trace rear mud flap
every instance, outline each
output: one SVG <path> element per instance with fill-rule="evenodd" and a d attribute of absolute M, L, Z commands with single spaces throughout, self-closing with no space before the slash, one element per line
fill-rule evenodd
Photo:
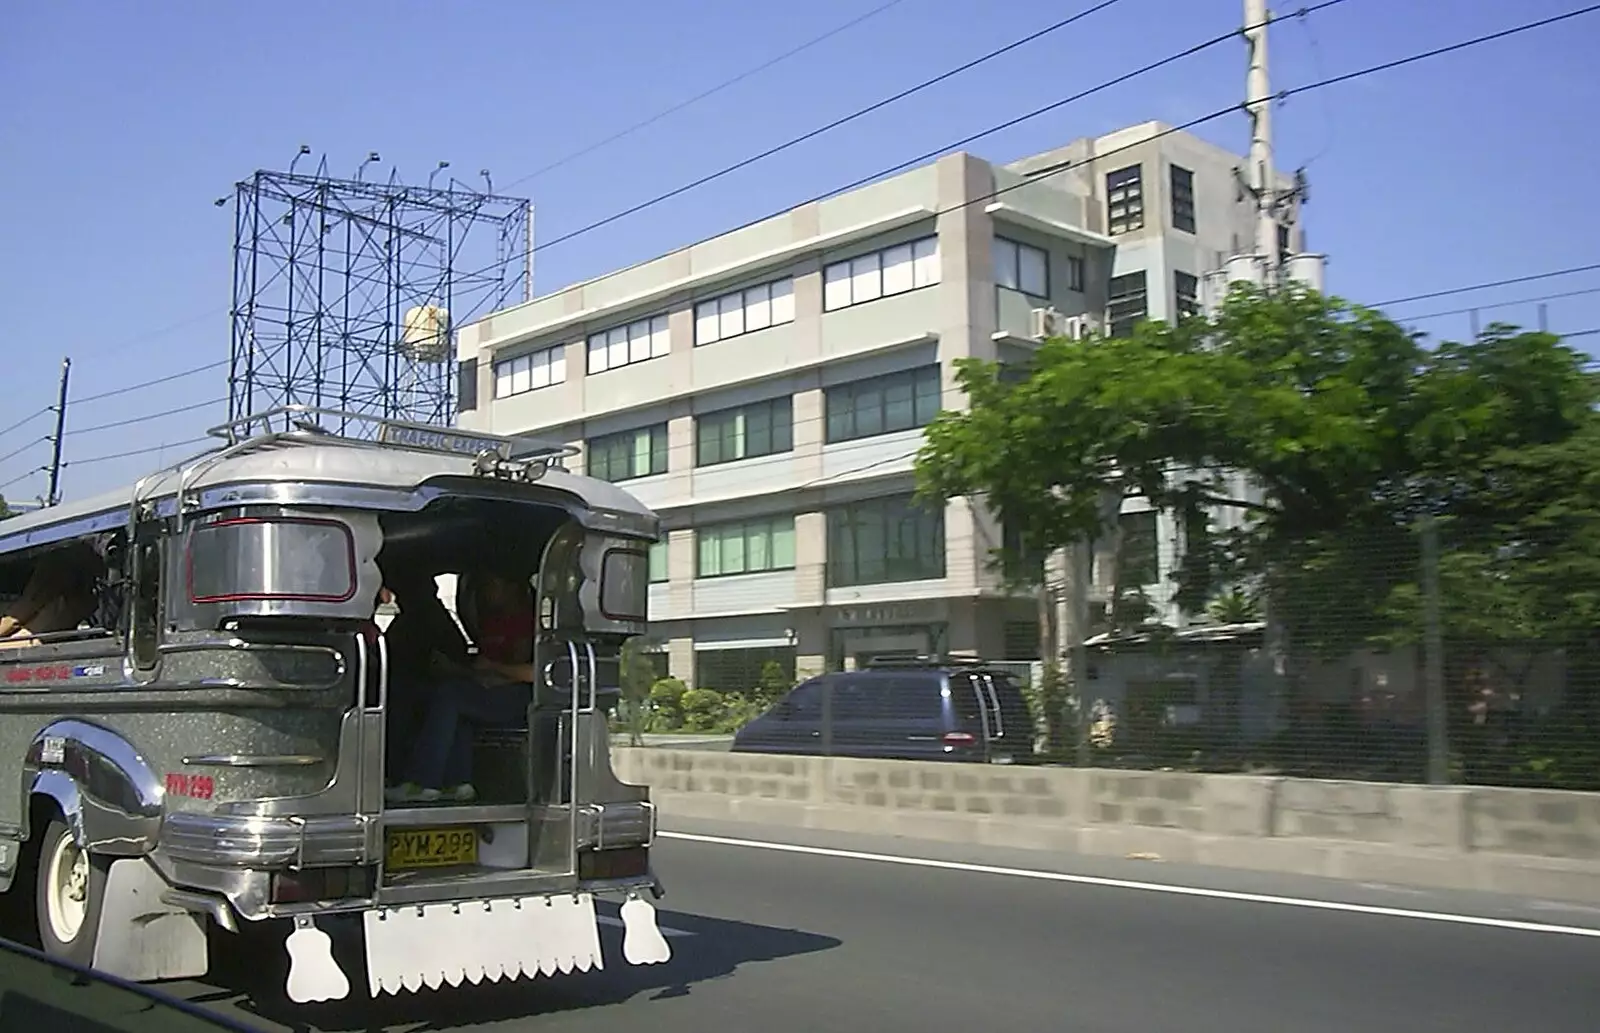
<path fill-rule="evenodd" d="M 365 912 L 364 921 L 369 984 L 372 995 L 476 983 L 604 968 L 593 897 L 584 895 L 421 905 Z"/>

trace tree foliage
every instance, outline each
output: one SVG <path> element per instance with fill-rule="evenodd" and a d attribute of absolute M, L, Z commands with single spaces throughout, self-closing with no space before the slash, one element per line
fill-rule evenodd
<path fill-rule="evenodd" d="M 1105 534 L 1108 498 L 1141 495 L 1182 514 L 1187 545 L 1179 578 L 1180 601 L 1193 613 L 1250 614 L 1263 599 L 1303 649 L 1335 654 L 1358 643 L 1416 633 L 1419 623 L 1414 568 L 1396 569 L 1392 557 L 1416 553 L 1415 526 L 1425 516 L 1441 519 L 1451 549 L 1443 571 L 1452 629 L 1505 639 L 1558 626 L 1575 635 L 1595 626 L 1600 508 L 1595 378 L 1584 371 L 1584 357 L 1552 335 L 1493 325 L 1475 341 L 1429 346 L 1378 312 L 1310 291 L 1289 289 L 1270 296 L 1239 286 L 1216 317 L 1141 325 L 1127 338 L 1046 341 L 1021 373 L 979 360 L 958 360 L 958 378 L 972 402 L 968 411 L 943 413 L 931 426 L 916 468 L 924 497 L 982 496 L 1015 536 L 1000 562 L 1018 564 L 1016 543 L 1033 554 Z M 1216 525 L 1217 504 L 1232 504 L 1249 517 L 1226 530 Z M 1494 593 L 1496 606 L 1474 606 L 1471 599 Z"/>

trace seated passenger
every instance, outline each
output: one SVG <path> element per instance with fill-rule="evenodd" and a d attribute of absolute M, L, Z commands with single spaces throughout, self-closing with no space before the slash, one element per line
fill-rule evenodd
<path fill-rule="evenodd" d="M 77 546 L 46 553 L 36 566 L 21 597 L 0 620 L 0 648 L 12 648 L 38 644 L 36 636 L 74 630 L 83 622 L 93 618 L 96 607 L 95 576 L 90 563 L 96 558 L 90 551 Z"/>
<path fill-rule="evenodd" d="M 528 585 L 497 574 L 486 575 L 478 593 L 478 653 L 470 676 L 444 682 L 432 690 L 420 731 L 405 769 L 404 782 L 387 794 L 393 803 L 472 802 L 478 794 L 470 782 L 473 734 L 477 727 L 514 727 L 522 725 L 531 702 L 534 677 L 532 658 L 535 614 Z"/>

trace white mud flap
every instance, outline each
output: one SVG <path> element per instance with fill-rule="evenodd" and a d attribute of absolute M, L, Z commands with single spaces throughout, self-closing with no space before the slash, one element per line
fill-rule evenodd
<path fill-rule="evenodd" d="M 633 893 L 620 909 L 620 916 L 624 925 L 623 955 L 626 961 L 633 965 L 647 965 L 667 962 L 671 956 L 670 946 L 658 926 L 655 907 Z"/>
<path fill-rule="evenodd" d="M 345 999 L 350 993 L 350 981 L 332 954 L 332 941 L 328 934 L 317 927 L 311 916 L 296 916 L 295 928 L 285 940 L 290 963 L 285 993 L 291 1001 L 301 1004 Z"/>
<path fill-rule="evenodd" d="M 364 915 L 368 975 L 371 995 L 487 981 L 601 969 L 603 964 L 593 897 L 585 895 L 418 905 L 368 911 Z"/>
<path fill-rule="evenodd" d="M 169 886 L 145 858 L 124 858 L 113 861 L 107 874 L 92 966 L 96 969 L 130 981 L 197 978 L 206 974 L 208 967 L 208 950 L 204 919 L 160 899 Z"/>

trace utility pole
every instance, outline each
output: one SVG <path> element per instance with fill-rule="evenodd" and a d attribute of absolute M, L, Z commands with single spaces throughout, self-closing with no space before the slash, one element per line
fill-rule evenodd
<path fill-rule="evenodd" d="M 60 494 L 59 490 L 62 461 L 64 430 L 71 364 L 71 359 L 68 357 L 63 359 L 59 387 L 58 400 L 55 410 L 56 417 L 54 434 L 52 438 L 53 449 L 49 472 L 47 506 L 56 506 L 60 501 Z"/>
<path fill-rule="evenodd" d="M 1280 280 L 1282 257 L 1278 249 L 1277 195 L 1271 140 L 1271 95 L 1268 70 L 1268 30 L 1265 23 L 1268 17 L 1266 0 L 1244 0 L 1244 33 L 1249 50 L 1246 107 L 1251 123 L 1248 180 L 1256 205 L 1254 253 L 1263 259 L 1265 284 L 1270 288 Z"/>

